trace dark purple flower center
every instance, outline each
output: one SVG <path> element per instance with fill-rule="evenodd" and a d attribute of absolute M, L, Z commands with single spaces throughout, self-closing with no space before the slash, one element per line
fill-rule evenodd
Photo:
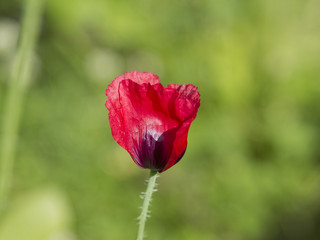
<path fill-rule="evenodd" d="M 137 162 L 140 163 L 141 167 L 150 169 L 155 170 L 161 172 L 164 168 L 168 161 L 172 152 L 174 145 L 174 141 L 176 137 L 177 128 L 173 128 L 165 132 L 160 135 L 157 131 L 147 130 L 140 144 L 138 152 L 138 157 Z M 177 159 L 176 163 L 181 159 L 184 153 Z"/>

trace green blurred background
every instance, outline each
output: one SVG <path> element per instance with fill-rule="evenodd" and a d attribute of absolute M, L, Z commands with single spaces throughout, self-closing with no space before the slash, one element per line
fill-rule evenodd
<path fill-rule="evenodd" d="M 179 164 L 160 175 L 158 190 L 151 205 L 152 217 L 147 223 L 147 239 L 220 240 L 313 240 L 320 239 L 320 31 L 320 0 L 270 0 L 266 1 L 178 0 L 131 1 L 119 0 L 47 0 L 43 10 L 42 26 L 36 49 L 36 70 L 23 103 L 16 153 L 13 184 L 8 205 L 0 225 L 0 240 L 73 240 L 136 239 L 138 208 L 142 203 L 138 193 L 144 190 L 148 171 L 139 169 L 133 162 L 128 153 L 116 144 L 111 135 L 107 117 L 104 90 L 116 76 L 132 70 L 153 72 L 159 76 L 163 85 L 191 83 L 198 86 L 201 96 L 201 106 L 197 117 L 190 129 L 187 152 Z M 0 2 L 0 125 L 2 117 L 11 65 L 17 42 L 23 9 L 22 1 L 5 0 Z"/>

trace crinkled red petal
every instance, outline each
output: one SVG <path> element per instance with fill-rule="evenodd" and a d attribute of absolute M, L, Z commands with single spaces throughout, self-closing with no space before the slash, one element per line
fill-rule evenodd
<path fill-rule="evenodd" d="M 139 72 L 135 71 L 128 72 L 115 78 L 112 82 L 108 87 L 105 92 L 107 96 L 107 100 L 105 105 L 109 111 L 109 123 L 110 121 L 112 135 L 119 145 L 125 148 L 124 124 L 122 118 L 122 108 L 120 104 L 119 88 L 120 82 L 126 79 L 130 79 L 130 80 L 140 84 L 146 83 L 153 84 L 159 83 L 159 79 L 158 76 L 151 73 L 143 72 Z"/>

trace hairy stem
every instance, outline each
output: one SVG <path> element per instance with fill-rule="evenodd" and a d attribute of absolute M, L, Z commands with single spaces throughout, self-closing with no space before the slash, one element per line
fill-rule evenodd
<path fill-rule="evenodd" d="M 33 51 L 39 30 L 41 15 L 41 6 L 42 0 L 26 0 L 25 10 L 23 18 L 18 48 L 14 59 L 12 75 L 8 82 L 8 89 L 3 114 L 3 119 L 0 162 L 0 215 L 5 207 L 12 180 L 12 176 L 14 157 L 16 146 L 18 127 L 24 94 L 31 77 Z"/>
<path fill-rule="evenodd" d="M 143 204 L 141 209 L 142 209 L 141 213 L 138 219 L 139 219 L 139 224 L 138 222 L 139 227 L 138 229 L 137 240 L 142 240 L 144 236 L 144 231 L 146 220 L 146 219 L 148 216 L 148 210 L 150 203 L 152 199 L 152 195 L 155 190 L 156 183 L 156 179 L 158 176 L 158 175 L 157 171 L 151 170 L 150 172 L 150 176 L 148 180 L 148 183 L 146 191 L 143 195 L 143 200 L 144 198 Z"/>

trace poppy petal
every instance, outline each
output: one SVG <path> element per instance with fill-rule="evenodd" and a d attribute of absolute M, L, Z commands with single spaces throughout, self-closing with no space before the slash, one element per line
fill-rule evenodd
<path fill-rule="evenodd" d="M 107 96 L 107 100 L 105 105 L 109 111 L 109 122 L 111 126 L 111 131 L 113 137 L 119 145 L 125 148 L 125 144 L 123 124 L 121 107 L 119 99 L 120 98 L 119 93 L 119 86 L 121 82 L 126 79 L 130 79 L 130 80 L 140 84 L 146 83 L 153 84 L 159 83 L 159 79 L 158 76 L 152 73 L 144 72 L 139 72 L 135 71 L 128 72 L 115 78 L 105 91 L 105 93 Z"/>
<path fill-rule="evenodd" d="M 176 113 L 180 116 L 183 120 L 177 130 L 172 153 L 165 166 L 162 172 L 168 169 L 178 162 L 182 157 L 186 151 L 187 143 L 187 138 L 189 129 L 192 122 L 195 118 L 197 114 L 198 109 L 200 105 L 200 95 L 197 89 L 197 87 L 191 84 L 185 85 L 180 85 L 172 84 L 167 87 L 176 89 L 179 93 L 179 97 L 176 99 L 175 108 Z"/>

